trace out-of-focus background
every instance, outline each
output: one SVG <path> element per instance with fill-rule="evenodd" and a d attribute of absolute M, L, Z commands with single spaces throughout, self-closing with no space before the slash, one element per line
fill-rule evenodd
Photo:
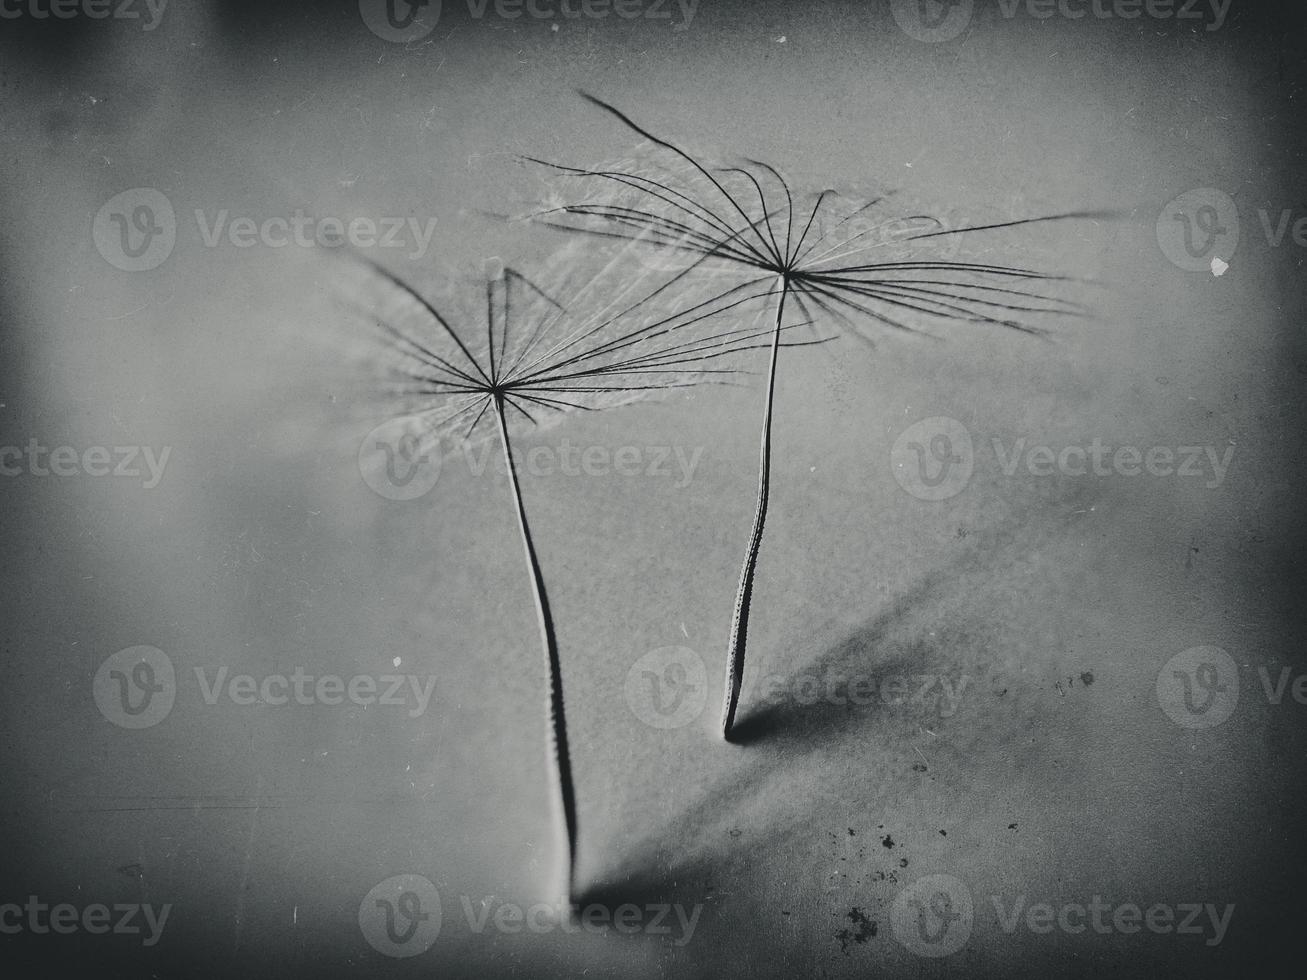
<path fill-rule="evenodd" d="M 174 3 L 9 1 L 0 10 L 0 529 L 4 533 L 0 959 L 140 976 L 1218 976 L 1293 969 L 1300 932 L 1307 683 L 1300 631 L 1304 231 L 1301 16 L 1232 3 L 661 3 Z M 597 93 L 656 132 L 715 158 L 761 158 L 808 190 L 874 179 L 958 222 L 981 223 L 1069 210 L 1117 208 L 1122 218 L 1038 226 L 993 239 L 993 249 L 1092 280 L 1093 319 L 1059 323 L 1052 343 L 983 328 L 785 352 L 778 387 L 772 503 L 754 601 L 740 746 L 714 737 L 732 600 L 754 499 L 761 387 L 721 388 L 576 418 L 523 440 L 524 487 L 558 627 L 580 813 L 580 925 L 530 907 L 551 901 L 554 841 L 543 742 L 544 675 L 505 472 L 452 451 L 415 500 L 373 490 L 358 465 L 369 422 L 350 409 L 349 369 L 333 356 L 335 259 L 314 238 L 326 223 L 378 229 L 355 245 L 399 275 L 453 291 L 446 273 L 497 258 L 531 268 L 559 244 L 549 233 L 494 220 L 542 191 L 519 152 L 586 166 L 629 154 L 637 138 L 575 95 Z M 321 676 L 397 690 L 385 705 L 315 686 Z M 947 449 L 912 466 L 911 445 Z"/>

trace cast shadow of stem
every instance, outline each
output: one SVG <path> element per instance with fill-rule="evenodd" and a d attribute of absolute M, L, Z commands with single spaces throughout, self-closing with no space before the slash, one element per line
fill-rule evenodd
<path fill-rule="evenodd" d="M 849 635 L 782 680 L 778 690 L 747 711 L 732 730 L 728 742 L 744 747 L 767 741 L 786 756 L 809 751 L 827 743 L 864 722 L 864 716 L 877 710 L 878 700 L 861 701 L 851 689 L 853 678 L 868 690 L 880 691 L 885 680 L 896 678 L 930 661 L 929 651 L 916 644 L 895 647 L 887 657 L 884 649 L 894 627 L 915 607 L 928 603 L 943 585 L 942 575 L 927 575 L 859 629 Z M 806 680 L 817 680 L 815 696 L 804 695 Z M 831 687 L 831 679 L 843 682 Z"/>
<path fill-rule="evenodd" d="M 738 863 L 746 879 L 752 862 L 764 863 L 794 835 L 808 833 L 813 814 L 808 806 L 775 806 L 785 775 L 798 764 L 848 763 L 851 750 L 861 771 L 888 794 L 905 788 L 895 781 L 903 735 L 929 713 L 938 718 L 937 706 L 929 704 L 886 704 L 879 696 L 855 702 L 847 697 L 795 698 L 795 676 L 858 678 L 874 691 L 887 679 L 926 672 L 940 673 L 959 666 L 959 652 L 980 649 L 986 641 L 968 634 L 979 624 L 957 618 L 948 598 L 962 591 L 985 595 L 993 578 L 1014 578 L 1030 556 L 1066 534 L 1096 498 L 1096 491 L 1071 492 L 1044 511 L 1021 508 L 1004 521 L 970 535 L 966 546 L 926 572 L 855 630 L 808 661 L 789 669 L 781 686 L 789 695 L 755 704 L 738 722 L 732 743 L 723 749 L 733 757 L 733 763 L 688 794 L 693 800 L 657 831 L 657 838 L 626 848 L 623 863 L 580 888 L 581 900 L 601 903 L 698 901 L 706 904 L 721 896 L 714 883 L 736 878 L 730 869 Z M 747 843 L 733 839 L 741 826 L 747 827 Z"/>
<path fill-rule="evenodd" d="M 765 743 L 766 752 L 750 752 L 695 803 L 680 811 L 659 835 L 659 841 L 646 841 L 629 851 L 622 865 L 578 890 L 577 905 L 670 904 L 700 903 L 708 907 L 723 897 L 716 882 L 733 878 L 732 864 L 747 865 L 791 833 L 802 829 L 800 817 L 751 830 L 748 848 L 740 848 L 721 826 L 755 799 L 766 795 L 768 775 L 792 764 L 798 758 L 848 738 L 885 710 L 878 701 L 863 705 L 841 704 L 826 700 L 804 705 L 791 698 L 757 707 L 736 726 L 740 741 Z M 882 678 L 897 676 L 930 659 L 929 652 L 912 643 L 886 655 L 883 649 L 892 630 L 914 606 L 928 602 L 940 584 L 936 576 L 928 576 L 868 622 L 799 669 L 804 672 L 855 675 L 878 684 Z"/>

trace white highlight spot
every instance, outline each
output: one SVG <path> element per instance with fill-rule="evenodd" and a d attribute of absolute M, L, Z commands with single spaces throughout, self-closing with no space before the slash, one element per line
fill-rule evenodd
<path fill-rule="evenodd" d="M 1214 256 L 1211 263 L 1211 268 L 1212 274 L 1216 277 L 1222 276 L 1229 268 L 1229 264 L 1218 257 Z"/>

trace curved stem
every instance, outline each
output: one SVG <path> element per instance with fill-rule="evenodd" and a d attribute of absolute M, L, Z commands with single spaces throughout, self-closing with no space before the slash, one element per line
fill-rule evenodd
<path fill-rule="evenodd" d="M 758 495 L 753 526 L 738 589 L 728 649 L 726 690 L 722 718 L 722 736 L 729 741 L 738 704 L 743 675 L 749 611 L 755 570 L 765 522 L 769 494 L 772 421 L 776 370 L 785 302 L 790 288 L 788 278 L 782 276 L 772 339 L 767 392 L 761 439 Z"/>
<path fill-rule="evenodd" d="M 555 634 L 541 571 L 530 532 L 517 475 L 511 452 L 504 412 L 503 395 L 495 394 L 495 407 L 507 469 L 510 477 L 524 551 L 531 575 L 541 641 L 546 655 L 549 678 L 549 697 L 547 713 L 547 733 L 551 773 L 557 793 L 554 800 L 555 810 L 561 812 L 565 839 L 562 843 L 564 852 L 563 859 L 564 896 L 571 902 L 577 835 L 577 817 L 566 730 L 561 670 Z"/>

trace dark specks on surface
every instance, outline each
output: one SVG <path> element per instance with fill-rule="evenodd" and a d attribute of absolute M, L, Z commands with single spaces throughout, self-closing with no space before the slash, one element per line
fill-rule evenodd
<path fill-rule="evenodd" d="M 1008 824 L 1008 830 L 1016 830 L 1019 825 L 1015 822 Z"/>
<path fill-rule="evenodd" d="M 860 833 L 856 828 L 844 826 L 837 831 L 825 831 L 830 849 L 829 857 L 823 868 L 823 889 L 827 892 L 840 892 L 846 895 L 862 894 L 858 890 L 869 884 L 881 882 L 897 883 L 900 868 L 906 867 L 906 859 L 890 861 L 889 866 L 882 869 L 874 868 L 874 855 L 869 859 L 866 846 L 856 839 Z M 877 834 L 884 848 L 896 847 L 895 841 L 887 834 Z M 842 901 L 839 906 L 830 910 L 831 916 L 842 916 L 845 905 Z M 883 850 L 873 852 L 883 854 Z"/>
<path fill-rule="evenodd" d="M 143 877 L 144 869 L 142 864 L 138 862 L 134 862 L 118 867 L 116 871 L 125 876 L 139 879 Z"/>
<path fill-rule="evenodd" d="M 1077 680 L 1077 676 L 1067 676 L 1064 680 L 1060 680 L 1054 685 L 1060 697 L 1066 697 L 1066 692 L 1073 689 Z M 1083 687 L 1087 687 L 1093 684 L 1094 678 L 1092 671 L 1085 671 L 1079 674 L 1078 679 Z"/>
<path fill-rule="evenodd" d="M 841 929 L 835 933 L 835 937 L 840 943 L 842 952 L 847 955 L 851 943 L 864 944 L 871 938 L 877 935 L 878 926 L 875 921 L 868 918 L 864 910 L 853 906 L 845 915 L 851 925 Z"/>

